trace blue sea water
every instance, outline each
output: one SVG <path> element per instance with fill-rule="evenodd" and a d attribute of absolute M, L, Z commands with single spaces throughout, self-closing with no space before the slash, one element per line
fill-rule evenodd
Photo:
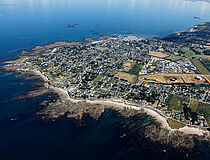
<path fill-rule="evenodd" d="M 210 3 L 203 1 L 177 0 L 0 0 L 0 55 L 10 55 L 19 49 L 30 48 L 36 45 L 41 45 L 55 41 L 63 40 L 66 41 L 82 41 L 83 38 L 90 37 L 96 38 L 92 31 L 107 35 L 118 34 L 137 34 L 141 36 L 151 37 L 158 36 L 164 36 L 169 34 L 173 31 L 178 31 L 187 29 L 197 24 L 210 20 Z M 69 25 L 78 24 L 73 28 L 67 28 L 68 23 Z M 196 19 L 192 17 L 200 17 L 200 19 Z"/>
<path fill-rule="evenodd" d="M 136 34 L 145 37 L 159 37 L 168 35 L 175 31 L 185 30 L 197 24 L 210 20 L 210 3 L 203 1 L 177 0 L 0 0 L 0 62 L 5 60 L 12 59 L 23 49 L 29 49 L 37 45 L 42 45 L 56 41 L 83 41 L 84 38 L 89 37 L 96 39 L 99 36 L 93 32 L 97 32 L 101 35 Z M 153 146 L 143 146 L 137 143 L 132 138 L 125 141 L 119 138 L 121 134 L 119 125 L 122 121 L 128 121 L 120 117 L 114 116 L 110 116 L 110 111 L 106 112 L 99 121 L 87 120 L 87 127 L 78 128 L 73 121 L 63 118 L 55 122 L 50 122 L 42 121 L 35 113 L 43 108 L 38 104 L 46 99 L 50 100 L 57 97 L 50 95 L 39 96 L 35 98 L 18 100 L 14 98 L 36 88 L 33 84 L 33 80 L 24 80 L 19 74 L 4 72 L 0 72 L 0 155 L 2 160 L 13 159 L 116 159 L 142 159 L 151 157 L 154 159 L 167 159 L 167 155 L 159 154 L 155 156 L 155 152 Z M 176 159 L 176 155 L 171 152 L 168 156 Z M 75 27 L 69 29 L 68 25 L 74 25 Z M 148 121 L 151 119 L 144 117 L 144 120 Z M 192 17 L 200 17 L 200 19 L 196 19 Z M 204 156 L 200 159 L 208 158 Z"/>

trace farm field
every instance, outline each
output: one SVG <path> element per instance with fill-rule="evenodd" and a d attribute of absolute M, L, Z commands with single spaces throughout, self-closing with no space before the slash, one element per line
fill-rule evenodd
<path fill-rule="evenodd" d="M 168 110 L 170 111 L 174 110 L 182 112 L 183 110 L 182 106 L 184 103 L 189 104 L 189 100 L 190 102 L 191 113 L 192 112 L 196 112 L 198 116 L 199 115 L 203 115 L 207 121 L 208 124 L 210 124 L 210 104 L 200 102 L 195 100 L 191 100 L 191 102 L 189 99 L 182 97 L 180 97 L 176 95 L 170 95 L 168 100 L 167 102 L 168 106 Z M 169 123 L 174 126 L 178 125 L 180 124 L 176 124 L 179 122 L 176 123 L 176 121 L 170 121 Z"/>
<path fill-rule="evenodd" d="M 206 59 L 202 58 L 204 59 L 201 59 L 202 64 L 208 69 L 209 72 L 210 70 L 210 60 Z M 209 57 L 210 57 L 210 56 L 209 55 Z"/>
<path fill-rule="evenodd" d="M 189 58 L 196 55 L 194 51 L 186 49 L 181 49 L 181 51 L 185 54 L 183 55 L 187 58 Z"/>
<path fill-rule="evenodd" d="M 177 61 L 183 58 L 180 56 L 170 56 L 164 59 L 167 59 L 165 60 Z"/>
<path fill-rule="evenodd" d="M 168 57 L 169 55 L 161 52 L 151 51 L 149 51 L 149 55 L 157 57 L 162 58 Z"/>
<path fill-rule="evenodd" d="M 205 59 L 210 60 L 210 55 L 197 55 L 195 56 L 201 58 Z"/>
<path fill-rule="evenodd" d="M 191 59 L 192 63 L 196 66 L 200 73 L 205 74 L 210 74 L 210 73 L 207 69 L 199 60 Z"/>
<path fill-rule="evenodd" d="M 118 78 L 126 80 L 131 83 L 135 83 L 137 79 L 137 76 L 136 75 L 124 72 L 119 72 L 114 76 L 120 77 Z"/>
<path fill-rule="evenodd" d="M 141 80 L 145 82 L 162 83 L 172 84 L 181 83 L 186 83 L 203 84 L 209 84 L 210 82 L 210 75 L 193 74 L 150 74 L 152 75 L 147 75 L 141 76 L 140 75 L 139 80 Z"/>

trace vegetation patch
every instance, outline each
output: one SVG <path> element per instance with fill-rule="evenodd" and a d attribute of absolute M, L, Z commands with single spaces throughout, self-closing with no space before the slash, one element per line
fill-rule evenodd
<path fill-rule="evenodd" d="M 181 51 L 185 54 L 183 55 L 187 58 L 193 57 L 192 56 L 196 55 L 194 51 L 186 49 L 181 49 Z"/>
<path fill-rule="evenodd" d="M 171 119 L 167 119 L 168 122 L 170 127 L 173 129 L 177 129 L 182 128 L 185 126 L 184 124 L 177 121 Z"/>
<path fill-rule="evenodd" d="M 187 103 L 190 101 L 186 98 L 181 97 L 174 95 L 170 95 L 167 103 L 168 105 L 168 110 L 172 111 L 171 110 L 173 109 L 179 111 L 183 111 L 183 106 L 182 108 L 183 103 Z"/>
<path fill-rule="evenodd" d="M 197 110 L 198 115 L 199 114 L 203 114 L 208 123 L 209 126 L 210 124 L 210 104 L 203 103 L 199 102 Z"/>
<path fill-rule="evenodd" d="M 209 57 L 208 55 L 209 59 L 204 59 L 206 58 L 201 59 L 202 64 L 208 69 L 209 72 L 210 70 L 210 55 Z"/>
<path fill-rule="evenodd" d="M 209 74 L 210 73 L 207 69 L 200 61 L 195 59 L 191 59 L 192 62 L 196 67 L 199 71 L 200 73 L 205 74 Z"/>
<path fill-rule="evenodd" d="M 168 57 L 169 55 L 161 52 L 151 51 L 149 51 L 149 55 L 157 57 L 162 58 Z"/>
<path fill-rule="evenodd" d="M 96 84 L 101 80 L 102 76 L 100 75 L 99 75 L 93 80 L 93 84 Z"/>
<path fill-rule="evenodd" d="M 210 55 L 197 55 L 195 56 L 203 59 L 210 60 Z"/>
<path fill-rule="evenodd" d="M 135 83 L 137 80 L 137 76 L 136 75 L 124 72 L 119 72 L 115 75 L 121 79 L 128 81 L 130 83 Z"/>
<path fill-rule="evenodd" d="M 136 63 L 129 72 L 131 74 L 133 74 L 137 76 L 138 78 L 140 70 L 142 69 L 143 65 L 142 65 L 138 63 Z"/>
<path fill-rule="evenodd" d="M 181 60 L 183 58 L 180 56 L 170 56 L 166 58 L 167 60 L 176 61 Z"/>
<path fill-rule="evenodd" d="M 199 104 L 199 102 L 194 100 L 191 100 L 190 103 L 190 107 L 192 112 L 196 112 Z"/>

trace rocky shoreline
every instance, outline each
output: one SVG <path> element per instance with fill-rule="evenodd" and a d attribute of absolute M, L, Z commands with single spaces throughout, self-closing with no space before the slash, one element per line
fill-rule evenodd
<path fill-rule="evenodd" d="M 144 114 L 151 117 L 154 123 L 154 124 L 145 127 L 141 132 L 138 128 L 138 122 L 131 125 L 130 123 L 125 127 L 133 133 L 138 132 L 136 133 L 142 132 L 144 133 L 138 134 L 153 142 L 166 145 L 170 144 L 172 148 L 176 148 L 177 149 L 181 148 L 192 149 L 195 145 L 195 140 L 201 140 L 210 145 L 210 140 L 209 131 L 203 131 L 198 129 L 186 127 L 181 129 L 171 129 L 168 124 L 166 119 L 160 115 L 156 112 L 147 108 L 131 106 L 125 105 L 120 103 L 108 101 L 104 101 L 76 100 L 70 98 L 65 90 L 51 86 L 48 78 L 44 76 L 41 72 L 35 70 L 31 70 L 23 63 L 26 58 L 44 53 L 48 50 L 60 46 L 77 45 L 81 44 L 78 42 L 54 42 L 56 43 L 45 45 L 44 47 L 38 46 L 32 49 L 31 53 L 23 51 L 21 56 L 17 60 L 5 62 L 0 68 L 7 71 L 13 71 L 23 75 L 29 74 L 33 76 L 42 80 L 40 87 L 36 90 L 29 92 L 25 95 L 16 98 L 25 99 L 39 96 L 43 95 L 47 93 L 56 93 L 60 98 L 51 103 L 45 102 L 41 103 L 45 108 L 36 114 L 41 115 L 43 119 L 47 119 L 54 120 L 63 116 L 65 116 L 69 118 L 73 118 L 78 120 L 82 119 L 85 114 L 87 114 L 92 118 L 96 120 L 100 117 L 104 110 L 110 108 L 117 111 L 120 114 L 125 117 L 129 117 L 136 116 Z M 95 42 L 89 42 L 92 43 L 97 43 Z"/>

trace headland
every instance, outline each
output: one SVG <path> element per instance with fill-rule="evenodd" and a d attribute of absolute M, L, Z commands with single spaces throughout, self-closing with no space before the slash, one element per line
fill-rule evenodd
<path fill-rule="evenodd" d="M 208 142 L 210 141 L 209 130 L 209 112 L 210 108 L 209 79 L 209 61 L 208 56 L 209 50 L 208 45 L 210 41 L 210 23 L 203 23 L 192 28 L 187 31 L 180 32 L 162 39 L 152 38 L 142 38 L 132 35 L 113 37 L 103 36 L 97 41 L 87 38 L 88 43 L 74 42 L 57 42 L 43 46 L 37 46 L 29 52 L 23 52 L 17 60 L 13 61 L 4 62 L 1 68 L 5 70 L 17 72 L 21 74 L 33 74 L 42 78 L 44 82 L 42 87 L 35 91 L 30 92 L 20 98 L 28 98 L 44 94 L 47 92 L 54 92 L 58 94 L 60 98 L 53 103 L 46 103 L 46 107 L 36 114 L 42 115 L 44 119 L 56 119 L 65 115 L 69 118 L 81 119 L 84 114 L 89 114 L 93 119 L 98 119 L 107 107 L 118 111 L 121 114 L 126 117 L 134 116 L 140 114 L 148 114 L 158 125 L 147 126 L 145 130 L 144 135 L 153 141 L 157 141 L 160 143 L 173 143 L 173 147 L 180 147 L 193 148 L 194 144 L 194 138 L 201 139 Z"/>

